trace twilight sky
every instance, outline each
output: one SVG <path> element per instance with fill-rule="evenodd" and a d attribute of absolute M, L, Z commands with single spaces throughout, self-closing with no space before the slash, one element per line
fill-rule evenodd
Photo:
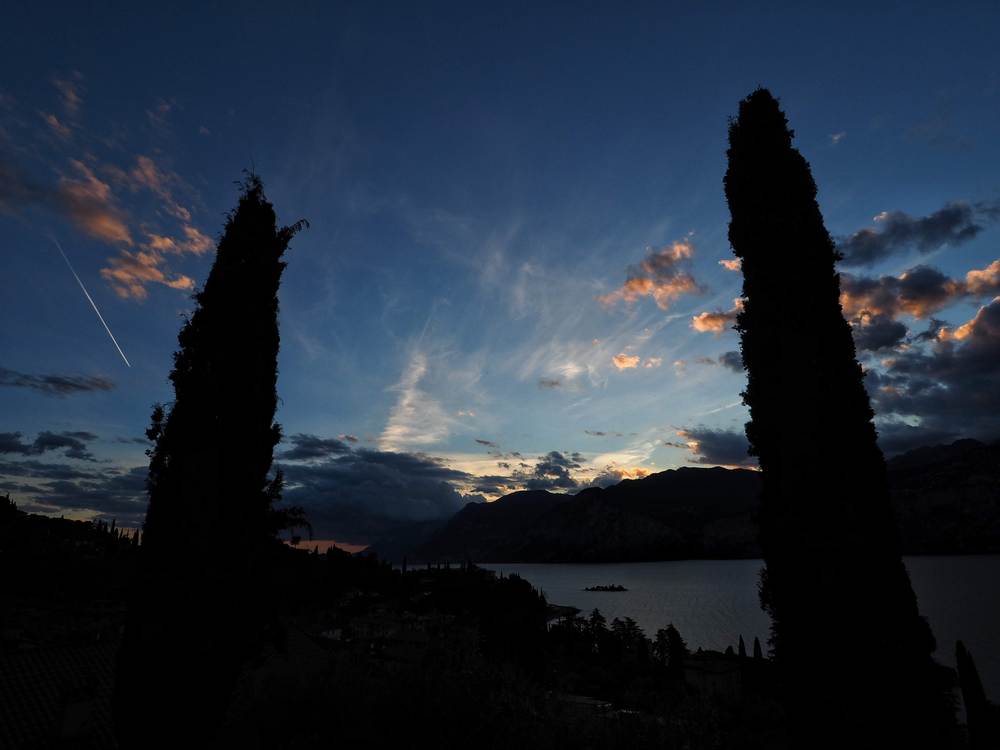
<path fill-rule="evenodd" d="M 290 480 L 287 499 L 307 506 L 321 537 L 365 543 L 400 520 L 442 517 L 468 502 L 524 487 L 569 490 L 682 465 L 746 463 L 737 336 L 729 328 L 741 281 L 726 240 L 728 215 L 722 190 L 728 118 L 754 86 L 767 85 L 780 99 L 816 178 L 827 227 L 842 246 L 845 310 L 853 322 L 887 454 L 928 443 L 1000 436 L 1000 161 L 1000 10 L 991 3 L 965 3 L 960 11 L 912 2 L 876 12 L 859 3 L 806 12 L 800 2 L 764 12 L 735 4 L 557 4 L 320 4 L 286 4 L 232 12 L 215 3 L 153 13 L 108 3 L 100 10 L 41 4 L 5 11 L 0 40 L 0 243 L 7 283 L 0 304 L 0 486 L 29 510 L 142 522 L 145 430 L 152 403 L 172 398 L 167 378 L 182 316 L 210 267 L 214 245 L 243 169 L 254 166 L 284 223 L 307 217 L 312 227 L 293 239 L 281 292 L 280 418 L 286 437 L 278 457 Z M 127 368 L 56 247 L 64 250 L 132 365 Z"/>

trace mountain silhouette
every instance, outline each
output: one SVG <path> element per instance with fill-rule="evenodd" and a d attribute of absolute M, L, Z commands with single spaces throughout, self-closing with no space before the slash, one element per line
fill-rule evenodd
<path fill-rule="evenodd" d="M 405 524 L 369 548 L 382 558 L 396 561 L 425 562 L 471 559 L 482 562 L 611 562 L 713 557 L 724 558 L 759 557 L 755 519 L 760 489 L 760 473 L 745 469 L 682 467 L 604 488 L 590 487 L 572 495 L 542 491 L 518 491 L 490 503 L 470 503 L 448 520 Z M 949 444 L 917 448 L 887 461 L 889 483 L 905 554 L 1000 552 L 1000 444 L 966 439 Z"/>
<path fill-rule="evenodd" d="M 759 476 L 753 470 L 684 467 L 635 480 L 625 480 L 609 488 L 590 487 L 574 495 L 537 491 L 515 492 L 489 504 L 470 503 L 424 543 L 413 550 L 412 560 L 469 559 L 482 561 L 596 562 L 652 560 L 712 556 L 752 556 L 756 553 L 752 516 L 759 492 Z"/>

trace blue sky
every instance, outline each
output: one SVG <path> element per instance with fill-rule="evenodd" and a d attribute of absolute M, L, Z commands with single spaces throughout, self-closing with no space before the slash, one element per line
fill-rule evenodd
<path fill-rule="evenodd" d="M 742 279 L 718 263 L 731 257 L 723 192 L 727 119 L 753 87 L 766 85 L 779 97 L 815 176 L 828 229 L 839 239 L 867 229 L 877 247 L 875 262 L 843 268 L 855 278 L 884 279 L 877 289 L 857 283 L 856 324 L 887 335 L 888 345 L 861 353 L 883 393 L 886 451 L 929 440 L 993 435 L 998 426 L 957 380 L 949 381 L 949 414 L 923 414 L 915 377 L 977 363 L 975 390 L 995 381 L 991 328 L 962 325 L 992 313 L 1000 192 L 1000 53 L 994 41 L 1000 15 L 994 4 L 839 6 L 819 10 L 792 3 L 763 11 L 740 4 L 507 4 L 290 4 L 234 10 L 215 4 L 152 12 L 110 3 L 97 10 L 71 4 L 8 10 L 0 37 L 0 191 L 0 233 L 7 283 L 2 300 L 0 432 L 13 433 L 1 458 L 6 488 L 35 510 L 142 518 L 126 496 L 140 486 L 150 405 L 171 398 L 167 375 L 191 289 L 207 276 L 216 239 L 244 168 L 257 170 L 282 220 L 312 223 L 293 240 L 281 292 L 280 412 L 285 434 L 338 438 L 355 455 L 385 466 L 385 454 L 431 457 L 452 494 L 426 516 L 519 486 L 564 488 L 698 462 L 731 465 L 746 412 L 739 403 L 743 377 L 718 361 L 739 344 L 723 315 L 717 332 L 695 330 L 695 315 L 731 311 Z M 901 275 L 921 263 L 939 270 L 941 294 L 910 301 Z M 49 237 L 62 245 L 133 366 L 127 369 Z M 308 507 L 338 504 L 338 484 L 305 498 Z M 628 294 L 629 277 L 665 295 Z M 331 522 L 328 534 L 366 536 Z M 91 500 L 71 500 L 71 481 Z"/>

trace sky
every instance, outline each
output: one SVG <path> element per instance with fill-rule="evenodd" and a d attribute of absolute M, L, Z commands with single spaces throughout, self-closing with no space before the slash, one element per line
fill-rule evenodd
<path fill-rule="evenodd" d="M 731 328 L 742 281 L 727 241 L 728 212 L 722 191 L 728 121 L 741 99 L 762 84 L 778 96 L 816 179 L 827 228 L 841 247 L 845 314 L 852 322 L 886 455 L 962 437 L 1000 437 L 1000 52 L 995 42 L 1000 10 L 992 3 L 934 4 L 773 4 L 766 11 L 739 3 L 405 3 L 300 3 L 176 4 L 149 12 L 130 4 L 39 4 L 5 9 L 0 44 L 0 241 L 5 276 L 0 333 L 0 486 L 28 510 L 141 525 L 149 416 L 154 402 L 171 402 L 169 376 L 177 332 L 211 266 L 215 244 L 246 169 L 258 172 L 282 222 L 310 221 L 292 242 L 280 293 L 279 414 L 285 437 L 275 459 L 288 476 L 286 499 L 306 507 L 321 537 L 363 545 L 404 521 L 442 518 L 465 505 L 523 488 L 570 491 L 684 465 L 747 465 L 738 338 Z"/>

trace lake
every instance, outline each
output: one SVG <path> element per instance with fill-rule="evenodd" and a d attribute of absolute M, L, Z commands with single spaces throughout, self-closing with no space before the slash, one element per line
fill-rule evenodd
<path fill-rule="evenodd" d="M 758 607 L 757 583 L 761 560 L 689 560 L 661 562 L 606 564 L 489 564 L 482 567 L 507 573 L 517 573 L 543 592 L 550 603 L 579 607 L 585 616 L 598 607 L 607 619 L 632 617 L 651 638 L 656 630 L 673 622 L 692 650 L 699 647 L 723 650 L 730 644 L 735 648 L 741 633 L 749 650 L 756 635 L 766 650 L 770 619 Z M 928 619 L 938 642 L 937 660 L 953 667 L 955 642 L 961 638 L 973 654 L 989 698 L 1000 703 L 1000 555 L 904 558 L 923 614 Z M 586 592 L 585 586 L 620 584 L 629 590 L 625 592 Z"/>

